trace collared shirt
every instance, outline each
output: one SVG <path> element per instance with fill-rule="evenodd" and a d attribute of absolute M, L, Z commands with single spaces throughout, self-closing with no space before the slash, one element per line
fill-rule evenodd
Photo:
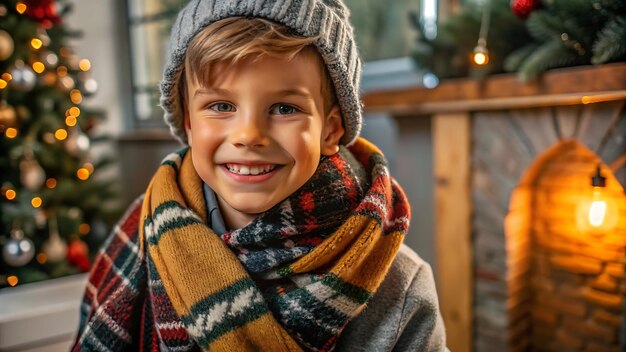
<path fill-rule="evenodd" d="M 225 225 L 224 220 L 220 211 L 218 202 L 217 201 L 215 193 L 205 182 L 203 185 L 203 191 L 206 204 L 208 212 L 208 226 L 213 229 L 214 232 L 219 235 L 223 235 L 228 231 Z"/>

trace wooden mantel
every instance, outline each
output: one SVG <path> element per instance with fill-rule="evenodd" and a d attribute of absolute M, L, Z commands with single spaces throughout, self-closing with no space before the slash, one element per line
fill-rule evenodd
<path fill-rule="evenodd" d="M 615 63 L 596 67 L 584 66 L 554 70 L 546 74 L 539 80 L 527 83 L 522 82 L 513 74 L 495 75 L 485 80 L 471 79 L 453 79 L 444 81 L 434 89 L 417 87 L 366 93 L 363 98 L 365 110 L 373 112 L 381 111 L 388 112 L 396 116 L 403 115 L 431 114 L 466 111 L 480 111 L 500 109 L 583 104 L 624 99 L 626 95 L 626 63 Z"/>
<path fill-rule="evenodd" d="M 471 215 L 472 211 L 470 174 L 471 146 L 471 113 L 479 111 L 516 109 L 585 104 L 626 99 L 626 63 L 616 63 L 600 66 L 586 66 L 553 70 L 544 75 L 537 81 L 523 83 L 514 75 L 494 75 L 485 80 L 467 79 L 446 80 L 434 89 L 417 87 L 366 93 L 363 97 L 365 112 L 386 112 L 397 118 L 426 117 L 431 118 L 433 144 L 434 190 L 436 218 L 435 227 L 435 241 L 437 264 L 439 298 L 448 336 L 448 347 L 454 352 L 470 352 L 472 348 L 472 317 L 473 288 Z M 399 133 L 408 133 L 401 129 Z"/>

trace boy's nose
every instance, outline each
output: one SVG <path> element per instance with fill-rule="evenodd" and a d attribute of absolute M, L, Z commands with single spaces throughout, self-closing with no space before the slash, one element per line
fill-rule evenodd
<path fill-rule="evenodd" d="M 258 147 L 267 146 L 269 143 L 269 139 L 266 132 L 266 128 L 262 119 L 255 117 L 245 117 L 237 121 L 230 136 L 231 141 L 235 146 L 242 147 Z"/>

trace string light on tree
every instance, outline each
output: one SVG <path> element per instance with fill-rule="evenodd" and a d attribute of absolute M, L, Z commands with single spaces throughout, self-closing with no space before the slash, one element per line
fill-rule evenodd
<path fill-rule="evenodd" d="M 485 65 L 489 62 L 489 56 L 488 51 L 486 47 L 486 41 L 482 41 L 479 39 L 478 45 L 474 48 L 473 55 L 473 59 L 474 63 L 480 66 Z"/>
<path fill-rule="evenodd" d="M 90 172 L 87 168 L 83 167 L 82 167 L 77 170 L 76 174 L 79 180 L 86 181 L 90 176 Z"/>
<path fill-rule="evenodd" d="M 19 283 L 19 278 L 17 276 L 13 275 L 12 275 L 7 278 L 7 282 L 10 286 L 14 287 L 15 286 Z"/>
<path fill-rule="evenodd" d="M 82 59 L 81 61 L 80 59 L 79 66 L 80 70 L 85 72 L 90 70 L 91 66 L 91 64 L 89 60 L 87 59 Z"/>
<path fill-rule="evenodd" d="M 25 13 L 27 9 L 27 5 L 20 1 L 18 1 L 16 5 L 16 11 L 21 14 L 23 14 Z"/>
<path fill-rule="evenodd" d="M 52 189 L 56 188 L 57 184 L 57 180 L 54 178 L 48 178 L 46 181 L 46 187 L 50 189 Z"/>
<path fill-rule="evenodd" d="M 481 22 L 478 41 L 473 51 L 472 59 L 475 65 L 482 66 L 488 64 L 489 60 L 489 55 L 487 47 L 487 36 L 490 24 L 490 19 L 491 13 L 490 6 L 491 0 L 486 0 L 483 5 Z"/>
<path fill-rule="evenodd" d="M 54 135 L 57 140 L 62 141 L 66 139 L 68 135 L 67 130 L 62 128 L 60 128 L 55 131 Z"/>
<path fill-rule="evenodd" d="M 33 48 L 33 49 L 37 50 L 41 48 L 43 44 L 42 40 L 38 38 L 33 38 L 31 41 L 31 45 Z"/>
<path fill-rule="evenodd" d="M 12 189 L 9 189 L 5 191 L 5 196 L 7 200 L 13 200 L 15 199 L 17 195 L 16 191 Z"/>
<path fill-rule="evenodd" d="M 42 198 L 38 196 L 31 198 L 31 204 L 33 207 L 34 208 L 38 208 L 42 206 L 43 202 Z"/>
<path fill-rule="evenodd" d="M 5 136 L 10 139 L 16 138 L 18 134 L 18 130 L 15 128 L 7 128 L 5 132 Z"/>

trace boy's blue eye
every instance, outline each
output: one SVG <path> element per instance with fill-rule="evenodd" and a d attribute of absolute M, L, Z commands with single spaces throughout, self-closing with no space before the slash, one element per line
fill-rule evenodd
<path fill-rule="evenodd" d="M 235 110 L 233 106 L 231 104 L 223 102 L 218 102 L 220 103 L 216 103 L 209 106 L 209 109 L 219 112 L 231 112 Z"/>
<path fill-rule="evenodd" d="M 298 111 L 296 108 L 290 105 L 284 104 L 277 104 L 273 107 L 272 108 L 271 112 L 272 114 L 283 115 L 292 114 Z"/>

